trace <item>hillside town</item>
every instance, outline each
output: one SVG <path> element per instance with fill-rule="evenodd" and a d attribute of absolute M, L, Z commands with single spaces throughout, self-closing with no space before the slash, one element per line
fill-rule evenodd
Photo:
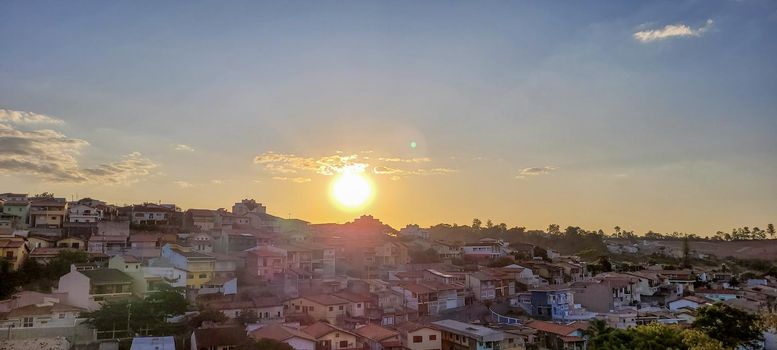
<path fill-rule="evenodd" d="M 602 265 L 617 265 L 560 253 L 546 247 L 480 236 L 466 242 L 445 240 L 414 224 L 397 230 L 366 214 L 344 224 L 310 222 L 271 215 L 266 206 L 252 199 L 242 199 L 230 208 L 183 210 L 174 204 L 152 203 L 118 206 L 90 198 L 71 201 L 49 194 L 2 193 L 0 224 L 0 255 L 4 264 L 1 285 L 7 299 L 0 301 L 0 349 L 22 349 L 34 343 L 57 349 L 108 349 L 131 344 L 131 349 L 237 349 L 250 341 L 286 344 L 295 350 L 426 350 L 589 349 L 592 322 L 617 330 L 652 324 L 688 326 L 693 324 L 702 308 L 717 303 L 752 314 L 774 311 L 777 299 L 777 276 L 749 276 L 724 268 L 697 266 L 670 266 L 645 260 L 624 270 Z M 132 304 L 171 289 L 185 299 L 185 312 L 164 319 L 165 324 L 187 323 L 190 327 L 173 331 L 161 326 L 133 326 Z M 37 281 L 13 284 L 12 273 L 23 275 L 64 263 L 59 275 L 52 276 L 50 285 Z M 127 305 L 119 323 L 108 324 L 89 322 L 102 310 L 117 305 Z M 611 254 L 635 254 L 646 245 L 631 245 L 613 240 L 605 245 Z M 760 347 L 774 349 L 774 332 L 764 329 Z"/>

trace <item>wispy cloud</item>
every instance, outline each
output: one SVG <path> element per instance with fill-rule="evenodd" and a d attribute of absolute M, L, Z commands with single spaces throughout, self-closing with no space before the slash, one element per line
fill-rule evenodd
<path fill-rule="evenodd" d="M 193 187 L 194 186 L 192 183 L 185 181 L 177 180 L 179 181 L 173 181 L 173 185 L 174 184 L 180 188 L 184 189 Z"/>
<path fill-rule="evenodd" d="M 0 122 L 3 122 L 17 124 L 50 124 L 59 125 L 64 124 L 64 121 L 60 119 L 44 115 L 31 112 L 9 110 L 0 108 Z"/>
<path fill-rule="evenodd" d="M 310 182 L 313 180 L 312 179 L 304 177 L 290 177 L 276 176 L 272 178 L 272 179 L 280 181 L 288 181 L 298 183 L 305 183 Z"/>
<path fill-rule="evenodd" d="M 380 161 L 395 163 L 397 162 L 406 163 L 422 163 L 429 162 L 432 160 L 431 159 L 427 157 L 411 158 L 394 158 L 382 157 L 377 159 Z"/>
<path fill-rule="evenodd" d="M 457 170 L 442 167 L 430 168 L 420 168 L 420 164 L 431 162 L 431 158 L 425 157 L 408 158 L 394 157 L 372 157 L 363 155 L 373 153 L 369 151 L 364 151 L 351 154 L 339 151 L 332 155 L 318 157 L 302 156 L 268 151 L 259 155 L 254 158 L 254 163 L 260 165 L 267 171 L 277 175 L 277 180 L 304 182 L 310 181 L 310 177 L 302 177 L 303 181 L 296 177 L 292 177 L 288 175 L 315 174 L 329 176 L 348 171 L 362 172 L 371 168 L 371 172 L 376 175 L 388 175 L 395 180 L 414 175 L 443 175 L 453 173 Z"/>
<path fill-rule="evenodd" d="M 28 131 L 16 129 L 11 123 L 43 123 L 62 124 L 58 122 L 52 122 L 33 113 L 3 110 L 4 122 L 0 120 L 0 173 L 13 173 L 37 177 L 47 181 L 63 183 L 127 184 L 136 182 L 150 174 L 158 165 L 138 152 L 131 153 L 114 162 L 100 164 L 94 167 L 82 167 L 77 159 L 82 149 L 90 144 L 86 140 L 68 137 L 59 131 L 45 129 Z"/>
<path fill-rule="evenodd" d="M 667 25 L 659 29 L 646 30 L 635 32 L 633 35 L 636 40 L 643 43 L 646 43 L 678 37 L 699 37 L 707 31 L 714 25 L 714 21 L 712 19 L 708 19 L 703 26 L 696 28 L 692 28 L 685 24 L 675 24 Z"/>
<path fill-rule="evenodd" d="M 194 148 L 188 145 L 184 144 L 178 144 L 173 148 L 177 151 L 183 151 L 190 152 L 194 152 L 195 150 Z"/>
<path fill-rule="evenodd" d="M 531 167 L 522 169 L 516 177 L 518 179 L 522 179 L 528 176 L 535 176 L 544 175 L 556 170 L 560 168 L 553 166 L 545 166 L 541 167 Z"/>

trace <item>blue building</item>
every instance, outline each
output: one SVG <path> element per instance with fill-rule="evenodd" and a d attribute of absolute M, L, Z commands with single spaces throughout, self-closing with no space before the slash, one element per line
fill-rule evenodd
<path fill-rule="evenodd" d="M 570 288 L 563 286 L 548 286 L 530 290 L 531 298 L 531 307 L 530 311 L 532 318 L 543 320 L 565 320 L 574 308 L 574 293 Z"/>

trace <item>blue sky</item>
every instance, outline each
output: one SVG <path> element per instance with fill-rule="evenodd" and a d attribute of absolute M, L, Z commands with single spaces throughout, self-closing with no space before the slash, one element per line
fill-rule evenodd
<path fill-rule="evenodd" d="M 89 142 L 61 158 L 40 160 L 77 176 L 51 176 L 0 160 L 6 190 L 89 195 L 121 203 L 149 200 L 175 201 L 185 207 L 221 207 L 248 196 L 267 202 L 271 211 L 318 221 L 344 221 L 359 213 L 340 212 L 325 195 L 330 177 L 304 168 L 287 167 L 285 174 L 256 160 L 271 151 L 288 157 L 274 161 L 295 164 L 288 155 L 314 160 L 333 155 L 357 155 L 372 167 L 394 165 L 392 177 L 373 173 L 378 191 L 374 204 L 364 210 L 399 227 L 406 223 L 469 222 L 474 216 L 530 227 L 544 227 L 551 223 L 608 229 L 615 225 L 636 230 L 686 231 L 704 234 L 741 225 L 762 226 L 777 219 L 777 39 L 777 2 L 745 1 L 587 2 L 182 2 L 5 2 L 0 5 L 0 108 L 49 116 L 63 123 L 7 123 L 13 131 L 56 130 L 64 138 Z M 4 157 L 20 157 L 19 149 L 8 146 Z M 114 175 L 91 171 L 110 164 Z M 419 162 L 389 162 L 381 159 L 425 159 Z M 127 159 L 144 171 L 127 171 Z"/>

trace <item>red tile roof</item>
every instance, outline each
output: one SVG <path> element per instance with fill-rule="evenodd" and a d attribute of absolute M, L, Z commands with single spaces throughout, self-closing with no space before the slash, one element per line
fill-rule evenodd
<path fill-rule="evenodd" d="M 373 324 L 369 324 L 356 329 L 355 332 L 360 335 L 366 338 L 377 341 L 382 341 L 388 338 L 399 335 L 399 333 L 395 331 Z"/>

